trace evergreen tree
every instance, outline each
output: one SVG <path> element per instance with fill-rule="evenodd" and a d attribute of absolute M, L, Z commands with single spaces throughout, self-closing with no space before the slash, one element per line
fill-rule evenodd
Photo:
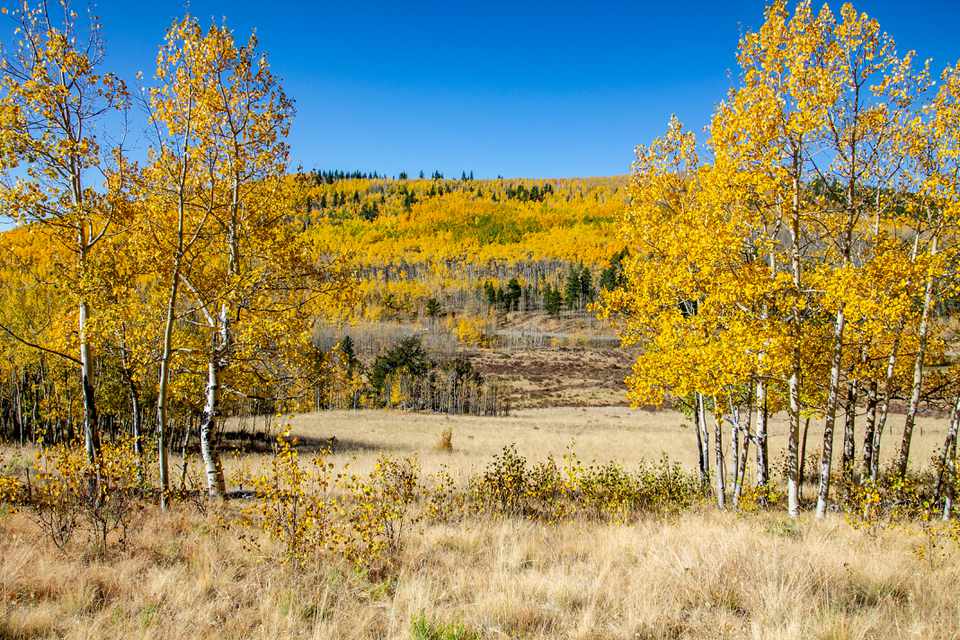
<path fill-rule="evenodd" d="M 522 294 L 522 289 L 518 280 L 514 277 L 508 282 L 507 297 L 505 301 L 507 311 L 514 310 L 519 310 L 519 305 Z"/>
<path fill-rule="evenodd" d="M 580 288 L 580 297 L 581 305 L 585 306 L 593 301 L 595 297 L 595 291 L 592 282 L 592 276 L 589 268 L 581 268 L 579 280 Z"/>
<path fill-rule="evenodd" d="M 339 348 L 343 355 L 345 360 L 344 364 L 346 365 L 348 373 L 352 373 L 354 368 L 358 362 L 356 355 L 354 342 L 349 335 L 345 335 L 339 342 Z"/>
<path fill-rule="evenodd" d="M 564 301 L 568 309 L 573 310 L 578 310 L 581 306 L 581 296 L 580 273 L 581 269 L 579 266 L 571 265 L 567 275 L 566 283 L 564 293 Z"/>
<path fill-rule="evenodd" d="M 562 298 L 559 289 L 547 284 L 544 291 L 544 308 L 547 313 L 555 317 L 559 316 L 562 305 Z"/>
<path fill-rule="evenodd" d="M 411 336 L 400 339 L 391 349 L 377 357 L 373 365 L 370 375 L 370 383 L 376 389 L 382 392 L 387 376 L 395 372 L 403 371 L 414 376 L 424 376 L 430 368 L 429 359 L 419 336 Z"/>
<path fill-rule="evenodd" d="M 610 259 L 609 265 L 601 272 L 600 283 L 601 289 L 610 291 L 624 284 L 625 280 L 622 263 L 629 254 L 628 250 L 624 248 Z"/>
<path fill-rule="evenodd" d="M 436 299 L 431 297 L 427 300 L 425 309 L 428 317 L 432 319 L 437 317 L 442 314 L 442 310 L 441 303 Z"/>
<path fill-rule="evenodd" d="M 493 307 L 496 303 L 496 291 L 492 284 L 488 281 L 484 283 L 484 292 L 488 306 Z"/>

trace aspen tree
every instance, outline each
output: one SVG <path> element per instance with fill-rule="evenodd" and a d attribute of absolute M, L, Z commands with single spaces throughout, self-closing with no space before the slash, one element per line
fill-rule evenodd
<path fill-rule="evenodd" d="M 916 98 L 927 84 L 926 71 L 915 72 L 912 67 L 913 52 L 898 57 L 892 38 L 881 31 L 878 22 L 845 3 L 838 19 L 825 10 L 820 13 L 824 28 L 823 54 L 819 56 L 825 78 L 836 90 L 826 108 L 826 130 L 823 144 L 830 161 L 811 160 L 817 177 L 824 187 L 826 208 L 820 215 L 828 268 L 823 271 L 825 295 L 822 304 L 828 309 L 834 309 L 834 324 L 816 513 L 823 518 L 827 507 L 832 468 L 834 428 L 840 393 L 843 367 L 845 330 L 850 314 L 847 298 L 853 271 L 861 267 L 865 256 L 856 255 L 857 249 L 869 241 L 869 215 L 876 194 L 870 185 L 890 183 L 903 170 L 896 138 L 916 120 Z M 855 363 L 860 357 L 857 352 L 847 352 L 847 359 Z M 851 444 L 854 425 L 850 423 L 845 441 Z M 850 402 L 856 404 L 855 388 Z"/>
<path fill-rule="evenodd" d="M 743 393 L 758 376 L 756 354 L 769 336 L 756 330 L 757 309 L 769 283 L 767 264 L 752 259 L 751 254 L 729 249 L 743 246 L 749 234 L 735 208 L 717 205 L 725 201 L 717 195 L 729 187 L 727 177 L 714 169 L 699 165 L 694 137 L 673 118 L 665 135 L 647 147 L 638 147 L 631 205 L 624 215 L 621 234 L 630 254 L 624 262 L 625 285 L 603 294 L 600 313 L 621 322 L 622 341 L 642 347 L 628 381 L 629 393 L 636 403 L 661 403 L 669 396 L 693 396 L 701 460 L 708 460 L 711 438 L 707 435 L 705 397 L 712 398 L 715 495 L 719 506 L 725 507 L 729 476 L 734 493 L 741 473 L 739 405 L 745 399 L 752 405 L 753 393 Z M 730 460 L 725 460 L 722 432 L 726 423 L 730 424 L 732 438 Z"/>
<path fill-rule="evenodd" d="M 926 244 L 926 271 L 923 275 L 923 289 L 917 334 L 917 347 L 914 357 L 910 396 L 900 448 L 896 464 L 896 473 L 902 479 L 907 473 L 911 441 L 922 390 L 925 363 L 933 322 L 932 314 L 942 289 L 952 287 L 955 278 L 952 265 L 956 257 L 956 244 L 941 245 L 941 240 L 956 233 L 960 219 L 960 74 L 959 65 L 944 70 L 936 96 L 926 109 L 926 117 L 920 125 L 921 133 L 917 151 L 916 172 L 921 179 L 915 205 L 918 210 L 915 245 Z"/>
<path fill-rule="evenodd" d="M 224 478 L 214 436 L 222 415 L 224 391 L 242 400 L 258 381 L 284 375 L 273 360 L 292 361 L 308 357 L 310 317 L 336 314 L 353 303 L 349 272 L 339 256 L 316 257 L 307 241 L 289 219 L 291 204 L 300 198 L 296 183 L 285 178 L 289 150 L 286 140 L 294 109 L 253 36 L 239 46 L 227 26 L 213 25 L 200 34 L 191 18 L 187 20 L 192 45 L 183 47 L 182 55 L 191 58 L 198 85 L 197 106 L 195 111 L 197 175 L 202 182 L 203 215 L 210 218 L 192 226 L 199 238 L 192 250 L 191 267 L 180 272 L 180 280 L 204 331 L 195 352 L 197 366 L 206 370 L 199 438 L 209 495 L 217 499 L 225 494 Z M 193 242 L 190 230 L 186 247 Z"/>
<path fill-rule="evenodd" d="M 72 269 L 76 290 L 78 356 L 54 352 L 78 366 L 83 399 L 85 448 L 89 459 L 95 459 L 99 447 L 98 420 L 93 381 L 93 359 L 89 326 L 92 310 L 90 300 L 95 276 L 90 267 L 91 255 L 110 230 L 117 214 L 109 192 L 120 178 L 113 162 L 122 150 L 102 147 L 105 123 L 128 106 L 126 85 L 113 74 L 100 71 L 104 50 L 99 23 L 92 17 L 88 25 L 79 25 L 76 13 L 65 3 L 52 6 L 42 1 L 35 5 L 26 3 L 10 12 L 17 27 L 15 48 L 0 57 L 0 169 L 4 177 L 0 191 L 0 208 L 15 220 L 42 224 L 53 241 L 67 248 L 75 255 Z M 108 178 L 105 185 L 90 184 L 92 175 L 97 172 Z"/>
<path fill-rule="evenodd" d="M 211 92 L 212 70 L 202 31 L 196 20 L 188 16 L 175 22 L 168 30 L 158 53 L 155 76 L 158 86 L 151 88 L 143 100 L 154 135 L 148 165 L 142 174 L 141 193 L 149 213 L 142 218 L 143 235 L 156 255 L 157 275 L 168 283 L 162 323 L 156 408 L 161 504 L 164 509 L 169 486 L 166 433 L 169 419 L 170 371 L 175 347 L 174 328 L 182 311 L 178 306 L 183 278 L 189 276 L 189 265 L 201 257 L 193 252 L 197 243 L 208 243 L 211 233 L 208 228 L 220 194 L 220 182 L 204 163 L 212 156 L 216 156 L 211 130 L 215 128 Z"/>
<path fill-rule="evenodd" d="M 789 419 L 786 468 L 789 513 L 796 516 L 799 506 L 797 463 L 801 407 L 801 375 L 804 365 L 804 321 L 809 295 L 804 272 L 809 194 L 803 187 L 813 173 L 809 160 L 811 149 L 824 131 L 826 112 L 824 103 L 830 99 L 830 85 L 824 71 L 817 63 L 829 13 L 813 14 L 808 2 L 800 2 L 791 18 L 784 1 L 767 6 L 764 23 L 757 32 L 746 34 L 741 40 L 738 58 L 741 70 L 739 84 L 720 107 L 711 125 L 711 147 L 716 155 L 716 165 L 735 180 L 740 215 L 753 217 L 753 244 L 767 259 L 770 293 L 759 317 L 786 325 L 771 332 L 792 345 L 774 363 L 770 348 L 757 349 L 756 356 L 762 368 L 772 367 L 786 383 Z M 765 384 L 758 388 L 757 398 L 765 406 L 769 393 Z M 761 450 L 765 445 L 766 418 L 759 419 Z M 783 233 L 788 239 L 785 245 L 780 241 Z M 761 381 L 770 375 L 763 371 Z"/>

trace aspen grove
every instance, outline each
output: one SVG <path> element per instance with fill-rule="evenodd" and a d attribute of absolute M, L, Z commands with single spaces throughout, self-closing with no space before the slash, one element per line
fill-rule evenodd
<path fill-rule="evenodd" d="M 755 465 L 753 490 L 769 491 L 773 470 L 767 447 L 769 417 L 784 410 L 789 417 L 787 450 L 782 466 L 789 515 L 799 514 L 804 422 L 822 421 L 815 513 L 823 518 L 837 493 L 879 483 L 881 446 L 898 449 L 889 477 L 902 482 L 908 474 L 914 425 L 922 404 L 945 407 L 952 415 L 939 462 L 935 499 L 945 520 L 951 513 L 958 398 L 957 373 L 949 356 L 950 316 L 957 285 L 958 177 L 960 142 L 960 67 L 948 67 L 937 77 L 911 52 L 901 53 L 876 21 L 845 3 L 839 14 L 801 2 L 792 10 L 783 0 L 767 6 L 763 26 L 740 39 L 738 80 L 714 113 L 703 146 L 673 118 L 664 137 L 637 150 L 630 202 L 620 222 L 623 241 L 633 251 L 625 264 L 626 286 L 606 293 L 598 310 L 620 324 L 624 343 L 641 348 L 628 387 L 636 403 L 660 404 L 669 398 L 690 407 L 695 419 L 702 482 L 712 481 L 717 505 L 737 504 L 744 492 L 747 466 Z M 882 441 L 894 402 L 905 404 L 901 442 Z"/>
<path fill-rule="evenodd" d="M 72 442 L 76 398 L 81 398 L 82 432 L 88 463 L 96 464 L 103 428 L 130 430 L 138 466 L 142 468 L 147 424 L 158 456 L 158 495 L 165 506 L 169 487 L 169 425 L 199 415 L 198 434 L 209 495 L 222 499 L 226 486 L 214 437 L 228 393 L 233 404 L 268 398 L 293 404 L 325 369 L 325 356 L 314 351 L 308 337 L 316 318 L 337 316 L 350 304 L 352 276 L 336 255 L 317 255 L 288 221 L 296 187 L 287 175 L 287 135 L 294 110 L 253 36 L 239 45 L 226 25 L 204 28 L 190 15 L 171 25 L 157 52 L 155 76 L 133 92 L 115 75 L 102 71 L 103 38 L 95 17 L 85 24 L 68 5 L 50 6 L 45 2 L 3 12 L 16 25 L 17 47 L 0 58 L 0 153 L 4 178 L 0 190 L 3 212 L 19 225 L 4 234 L 1 327 L 5 335 L 6 377 L 15 381 L 14 413 L 20 439 Z M 127 114 L 138 108 L 146 118 L 149 146 L 144 161 L 132 161 L 123 146 Z M 26 397 L 33 403 L 32 416 L 24 412 Z"/>

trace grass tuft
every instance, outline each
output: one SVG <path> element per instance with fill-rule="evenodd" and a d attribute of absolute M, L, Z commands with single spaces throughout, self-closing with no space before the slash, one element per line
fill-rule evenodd
<path fill-rule="evenodd" d="M 479 640 L 483 637 L 477 632 L 469 629 L 461 623 L 436 623 L 429 620 L 422 613 L 413 619 L 411 626 L 411 640 Z"/>

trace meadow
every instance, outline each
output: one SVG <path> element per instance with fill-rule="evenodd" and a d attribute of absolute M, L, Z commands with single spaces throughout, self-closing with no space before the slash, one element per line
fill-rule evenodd
<path fill-rule="evenodd" d="M 691 417 L 673 410 L 644 410 L 615 406 L 558 406 L 514 410 L 508 417 L 478 417 L 399 412 L 390 410 L 328 411 L 270 419 L 268 428 L 274 433 L 287 426 L 305 449 L 333 448 L 331 459 L 339 464 L 348 462 L 366 472 L 380 455 L 400 456 L 417 455 L 425 472 L 436 471 L 442 466 L 448 467 L 462 479 L 478 471 L 505 446 L 515 445 L 519 453 L 535 461 L 551 456 L 559 460 L 568 449 L 587 461 L 614 462 L 628 467 L 666 457 L 694 473 L 697 465 L 695 435 Z M 948 417 L 923 416 L 918 419 L 916 449 L 917 468 L 926 468 L 939 451 L 949 425 Z M 787 415 L 778 413 L 771 421 L 770 451 L 772 460 L 783 461 L 787 442 Z M 903 415 L 893 415 L 884 438 L 897 443 L 902 435 Z M 269 451 L 261 454 L 247 452 L 241 456 L 227 456 L 227 467 L 239 460 L 263 464 L 273 453 Z M 822 438 L 822 426 L 811 421 L 809 435 L 811 459 L 817 455 L 812 444 Z M 452 431 L 453 450 L 448 452 L 436 446 L 446 428 Z M 264 432 L 265 422 L 252 419 L 245 422 L 244 428 L 252 432 Z M 894 460 L 897 451 L 891 446 L 883 451 L 882 463 L 885 467 Z"/>
<path fill-rule="evenodd" d="M 394 571 L 371 581 L 342 561 L 326 559 L 295 568 L 276 560 L 282 556 L 263 532 L 256 551 L 224 521 L 239 501 L 200 512 L 184 501 L 164 513 L 153 505 L 143 510 L 127 544 L 101 559 L 79 549 L 65 555 L 37 535 L 36 527 L 25 514 L 3 516 L 0 549 L 0 638 L 409 638 L 413 639 L 520 638 L 953 638 L 960 622 L 960 607 L 952 594 L 960 575 L 950 534 L 919 522 L 872 528 L 857 525 L 840 514 L 818 522 L 810 514 L 793 521 L 778 511 L 722 513 L 703 503 L 679 513 L 641 516 L 623 524 L 580 519 L 553 524 L 516 517 L 473 517 L 451 523 L 423 522 L 408 531 Z M 623 407 L 523 409 L 508 418 L 449 417 L 384 411 L 328 412 L 292 416 L 290 423 L 306 457 L 314 443 L 336 437 L 333 462 L 368 472 L 379 455 L 417 455 L 426 473 L 448 466 L 459 479 L 479 472 L 502 447 L 511 443 L 532 460 L 561 455 L 570 446 L 584 459 L 613 457 L 627 467 L 664 454 L 690 461 L 692 430 L 679 413 L 634 411 Z M 944 419 L 924 418 L 918 458 L 935 449 L 945 427 Z M 227 465 L 268 466 L 271 454 L 226 455 Z M 453 428 L 452 452 L 437 449 L 442 431 Z M 779 451 L 785 439 L 778 419 L 772 448 Z"/>

